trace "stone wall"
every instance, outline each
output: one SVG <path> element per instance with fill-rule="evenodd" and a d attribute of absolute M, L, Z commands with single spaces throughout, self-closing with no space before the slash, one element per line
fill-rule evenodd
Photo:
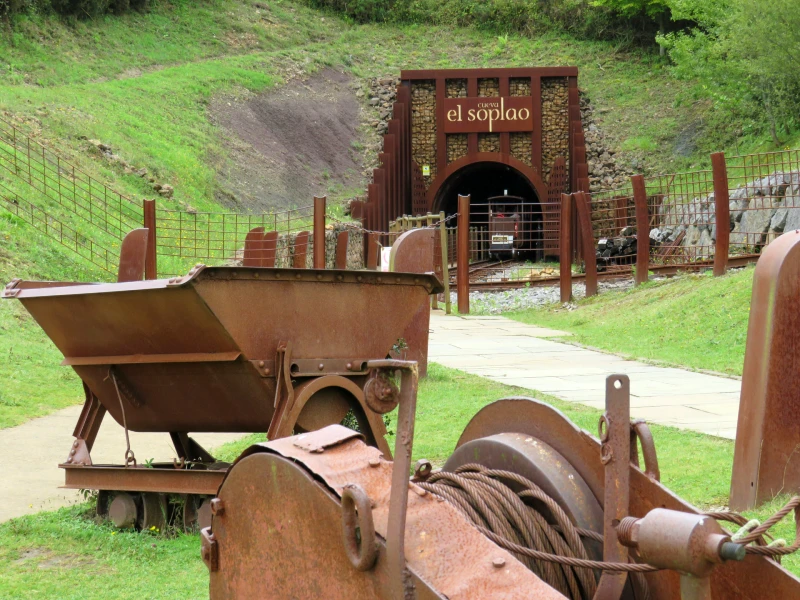
<path fill-rule="evenodd" d="M 335 224 L 332 229 L 327 229 L 325 234 L 326 244 L 326 269 L 333 269 L 335 265 L 336 249 L 338 233 L 346 229 L 350 231 L 347 254 L 347 269 L 356 270 L 365 269 L 364 254 L 364 237 L 360 229 L 351 225 Z M 293 268 L 295 244 L 297 233 L 290 234 L 281 234 L 277 240 L 275 268 Z M 309 241 L 306 253 L 306 268 L 313 268 L 313 235 L 309 235 Z M 237 253 L 237 259 L 231 264 L 242 265 L 243 250 Z"/>
<path fill-rule="evenodd" d="M 569 111 L 568 78 L 543 78 L 541 83 L 542 107 L 542 178 L 546 184 L 549 180 L 550 169 L 556 157 L 563 155 L 567 162 L 567 167 L 569 171 Z"/>
<path fill-rule="evenodd" d="M 500 133 L 478 133 L 478 152 L 500 152 Z"/>
<path fill-rule="evenodd" d="M 430 168 L 430 175 L 423 176 L 427 188 L 431 183 L 435 179 L 437 172 L 436 157 L 437 153 L 435 112 L 436 108 L 436 88 L 435 81 L 414 81 L 411 86 L 411 101 L 412 159 L 421 167 L 427 164 Z"/>
<path fill-rule="evenodd" d="M 449 134 L 446 136 L 447 142 L 447 163 L 449 164 L 462 157 L 467 155 L 468 151 L 468 134 Z"/>
<path fill-rule="evenodd" d="M 484 78 L 482 79 L 478 79 L 478 97 L 500 97 L 499 78 Z"/>
<path fill-rule="evenodd" d="M 531 83 L 530 78 L 511 78 L 509 81 L 510 96 L 531 96 Z"/>
<path fill-rule="evenodd" d="M 531 156 L 532 148 L 532 137 L 530 132 L 512 132 L 509 137 L 510 139 L 510 152 L 512 156 L 527 165 L 532 167 L 532 160 Z"/>
<path fill-rule="evenodd" d="M 583 126 L 591 192 L 616 189 L 628 185 L 630 176 L 637 172 L 621 154 L 615 150 L 613 140 L 609 139 L 603 131 L 601 126 L 603 118 L 603 110 L 596 111 L 587 95 L 581 91 L 580 98 L 581 117 Z"/>

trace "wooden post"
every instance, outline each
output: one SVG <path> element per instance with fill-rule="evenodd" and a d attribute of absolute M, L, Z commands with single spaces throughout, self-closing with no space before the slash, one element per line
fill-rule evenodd
<path fill-rule="evenodd" d="M 597 294 L 597 271 L 595 247 L 591 224 L 591 205 L 589 197 L 586 193 L 581 191 L 574 194 L 576 204 L 579 228 L 579 236 L 585 249 L 584 255 L 585 275 L 585 296 L 589 297 Z"/>
<path fill-rule="evenodd" d="M 326 232 L 325 228 L 326 222 L 326 196 L 319 197 L 315 196 L 314 201 L 313 247 L 313 267 L 316 269 L 325 269 L 326 261 Z"/>
<path fill-rule="evenodd" d="M 157 256 L 156 233 L 156 200 L 143 199 L 143 226 L 148 229 L 147 248 L 145 262 L 145 279 L 150 280 L 157 279 Z"/>
<path fill-rule="evenodd" d="M 560 283 L 560 298 L 562 303 L 570 302 L 572 299 L 572 283 L 571 270 L 572 250 L 571 246 L 572 226 L 572 213 L 571 209 L 572 201 L 572 196 L 569 194 L 562 193 L 561 198 L 559 241 Z M 459 292 L 459 305 L 461 296 Z"/>
<path fill-rule="evenodd" d="M 729 255 L 730 224 L 729 193 L 726 163 L 724 153 L 711 154 L 715 205 L 716 240 L 713 272 L 714 276 L 720 276 L 726 273 Z"/>
<path fill-rule="evenodd" d="M 441 211 L 439 214 L 440 224 L 440 234 L 442 261 L 442 272 L 444 288 L 444 297 L 446 314 L 451 314 L 451 305 L 449 279 L 448 248 L 448 239 L 445 218 L 445 212 Z"/>
<path fill-rule="evenodd" d="M 470 237 L 469 233 L 470 207 L 470 195 L 465 196 L 459 195 L 458 200 L 457 243 L 457 280 L 458 310 L 460 314 L 469 314 L 469 251 Z"/>
<path fill-rule="evenodd" d="M 634 175 L 631 179 L 634 201 L 637 235 L 637 253 L 635 273 L 635 286 L 648 281 L 648 277 L 650 253 L 649 222 L 646 187 L 643 175 Z"/>
<path fill-rule="evenodd" d="M 376 270 L 378 261 L 378 234 L 373 232 L 367 234 L 367 269 Z"/>

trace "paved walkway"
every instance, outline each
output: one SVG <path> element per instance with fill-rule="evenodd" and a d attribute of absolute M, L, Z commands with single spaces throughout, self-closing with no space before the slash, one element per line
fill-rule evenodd
<path fill-rule="evenodd" d="M 520 323 L 500 316 L 461 317 L 447 316 L 441 311 L 433 311 L 428 360 L 504 383 L 547 393 L 569 402 L 577 402 L 597 408 L 604 408 L 605 378 L 611 374 L 628 374 L 631 382 L 631 415 L 650 422 L 693 430 L 730 439 L 735 438 L 741 382 L 737 380 L 679 369 L 654 366 L 542 338 L 563 337 L 571 334 Z"/>
<path fill-rule="evenodd" d="M 64 480 L 63 471 L 56 466 L 65 460 L 73 442 L 72 433 L 82 407 L 78 405 L 61 410 L 53 414 L 32 420 L 20 426 L 0 430 L 0 495 L 0 522 L 19 516 L 53 509 L 80 501 L 81 497 L 77 490 L 58 489 Z M 123 464 L 126 447 L 123 429 L 110 416 L 106 414 L 91 454 L 94 464 Z M 168 433 L 141 433 L 131 432 L 131 446 L 139 462 L 152 458 L 171 460 L 175 455 Z M 194 434 L 194 438 L 207 449 L 239 438 L 242 434 Z"/>

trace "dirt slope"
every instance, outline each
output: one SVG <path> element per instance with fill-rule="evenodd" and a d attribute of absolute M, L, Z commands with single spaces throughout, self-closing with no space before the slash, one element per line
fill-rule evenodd
<path fill-rule="evenodd" d="M 285 86 L 246 98 L 227 96 L 215 98 L 210 107 L 211 119 L 223 129 L 230 160 L 220 171 L 221 191 L 217 193 L 217 200 L 231 210 L 260 212 L 271 209 L 310 204 L 313 194 L 322 194 L 363 185 L 360 153 L 352 145 L 358 140 L 362 109 L 350 76 L 329 68 L 303 80 L 296 80 Z"/>

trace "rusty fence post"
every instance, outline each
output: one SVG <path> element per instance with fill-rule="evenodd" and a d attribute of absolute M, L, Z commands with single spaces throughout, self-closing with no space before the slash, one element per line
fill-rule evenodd
<path fill-rule="evenodd" d="M 448 250 L 448 240 L 445 216 L 445 211 L 439 212 L 441 252 L 442 256 L 442 273 L 444 288 L 444 294 L 445 310 L 446 314 L 451 314 L 450 286 L 449 277 Z"/>
<path fill-rule="evenodd" d="M 458 200 L 457 241 L 457 296 L 458 310 L 460 314 L 469 314 L 469 256 L 470 234 L 469 224 L 470 216 L 470 195 L 465 196 L 459 195 Z"/>
<path fill-rule="evenodd" d="M 586 192 L 581 191 L 574 194 L 577 211 L 579 230 L 579 234 L 578 239 L 580 239 L 585 250 L 584 254 L 585 276 L 585 296 L 589 297 L 597 294 L 598 287 L 596 255 L 591 220 L 591 204 L 589 196 Z"/>
<path fill-rule="evenodd" d="M 724 153 L 711 154 L 715 205 L 716 240 L 713 272 L 714 276 L 720 276 L 726 273 L 729 255 L 730 223 L 729 194 L 727 170 Z"/>
<path fill-rule="evenodd" d="M 635 286 L 648 281 L 648 277 L 650 253 L 649 222 L 646 187 L 643 175 L 636 175 L 631 178 L 634 202 L 637 236 L 637 252 L 635 272 Z"/>
<path fill-rule="evenodd" d="M 157 279 L 157 256 L 156 233 L 156 200 L 143 199 L 143 226 L 148 229 L 147 248 L 145 262 L 145 279 L 150 280 Z"/>
<path fill-rule="evenodd" d="M 313 268 L 318 269 L 325 269 L 326 261 L 326 243 L 325 229 L 326 221 L 326 196 L 319 197 L 315 196 L 314 199 L 313 236 Z"/>
<path fill-rule="evenodd" d="M 560 289 L 560 294 L 561 302 L 564 303 L 571 301 L 572 297 L 572 281 L 571 268 L 572 250 L 571 246 L 572 224 L 572 214 L 571 210 L 572 200 L 572 195 L 564 193 L 561 197 L 560 224 L 559 235 Z M 459 305 L 461 296 L 459 292 Z"/>

